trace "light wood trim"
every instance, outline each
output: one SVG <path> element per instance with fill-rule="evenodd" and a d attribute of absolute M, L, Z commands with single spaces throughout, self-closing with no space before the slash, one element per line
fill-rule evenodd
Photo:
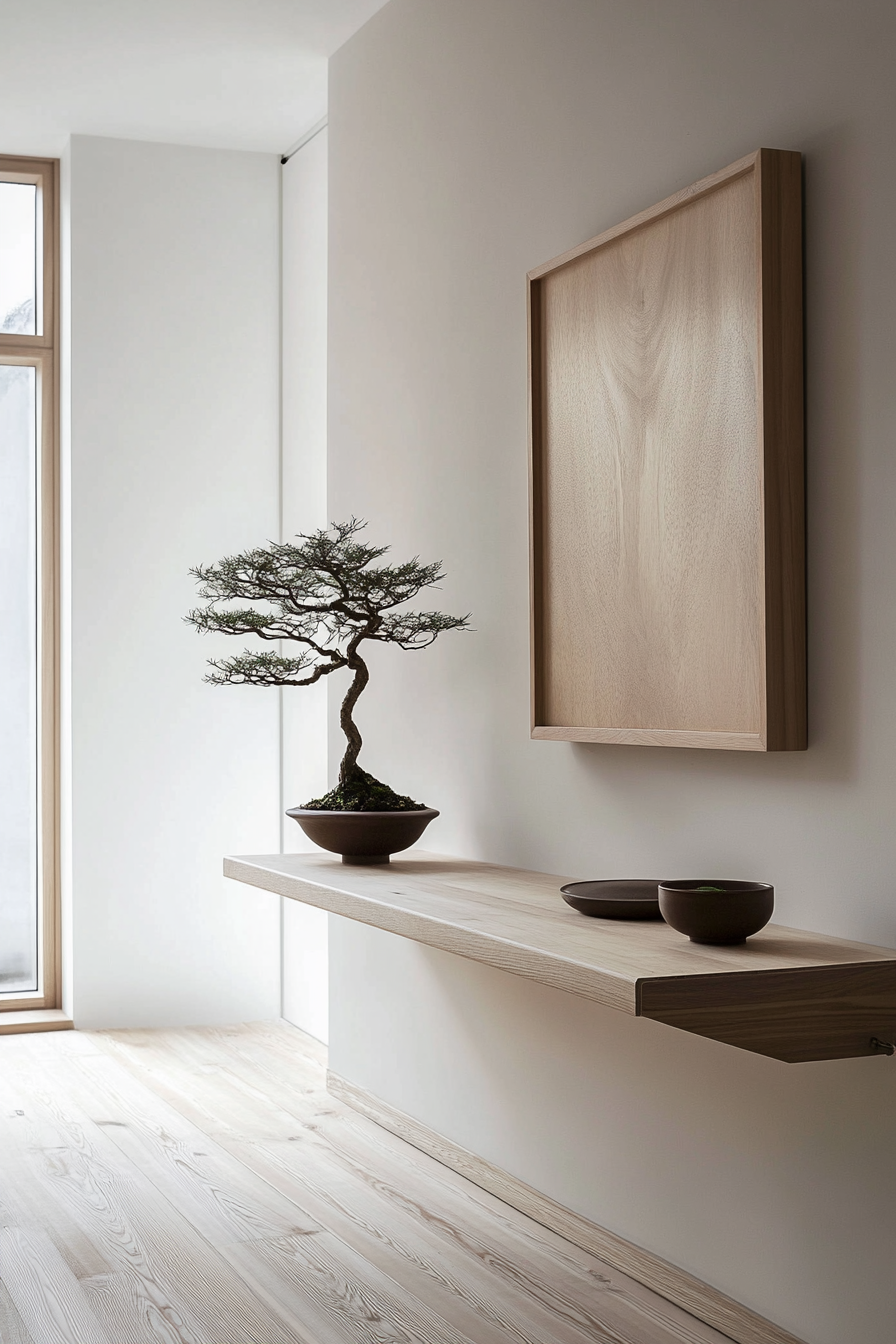
<path fill-rule="evenodd" d="M 613 744 L 748 751 L 766 751 L 765 739 L 761 734 L 741 733 L 692 732 L 661 729 L 564 727 L 533 725 L 530 736 L 535 740 L 569 741 Z"/>
<path fill-rule="evenodd" d="M 39 744 L 40 759 L 40 863 L 39 874 L 43 919 L 43 981 L 46 1007 L 58 1008 L 61 1002 L 61 890 L 59 833 L 60 825 L 60 741 L 59 718 L 60 675 L 60 517 L 59 462 L 59 352 L 56 348 L 44 359 L 41 379 L 42 407 L 39 564 L 40 622 L 39 642 L 40 688 Z"/>
<path fill-rule="evenodd" d="M 58 345 L 60 302 L 59 239 L 59 160 L 4 156 L 0 158 L 0 178 L 34 181 L 38 185 L 42 207 L 41 334 L 33 337 L 16 333 L 0 334 L 0 363 L 35 367 L 39 382 L 37 463 L 38 467 L 38 540 L 37 547 L 39 610 L 38 641 L 39 676 L 38 717 L 40 775 L 39 784 L 39 892 L 42 926 L 40 968 L 42 993 L 0 1000 L 0 1026 L 24 1008 L 56 1010 L 61 1002 L 59 806 L 60 780 L 59 752 L 60 618 L 59 350 Z"/>
<path fill-rule="evenodd" d="M 42 236 L 42 273 L 38 281 L 38 295 L 41 300 L 37 324 L 41 330 L 35 335 L 25 335 L 17 333 L 0 333 L 0 354 L 13 349 L 53 349 L 57 343 L 59 312 L 59 259 L 58 236 L 59 204 L 59 160 L 0 155 L 0 180 L 28 182 L 36 185 L 41 206 Z"/>
<path fill-rule="evenodd" d="M 661 921 L 589 920 L 566 906 L 559 893 L 562 877 L 412 852 L 387 866 L 366 868 L 342 865 L 336 857 L 314 854 L 231 857 L 224 861 L 225 876 L 586 998 L 634 1016 L 645 1015 L 672 1026 L 787 1062 L 875 1055 L 871 1037 L 892 1040 L 896 1031 L 896 951 L 770 924 L 742 946 L 718 947 L 695 945 Z"/>
<path fill-rule="evenodd" d="M 327 1075 L 327 1088 L 332 1096 L 534 1220 L 647 1287 L 739 1344 L 803 1344 L 796 1337 L 681 1269 L 565 1207 L 500 1168 L 455 1143 L 352 1082 L 330 1071 Z"/>
<path fill-rule="evenodd" d="M 703 178 L 622 222 L 606 230 L 585 242 L 570 249 L 551 260 L 530 270 L 527 277 L 531 282 L 559 269 L 589 252 L 641 226 L 660 219 L 693 200 L 714 190 L 753 170 L 762 151 L 754 151 L 728 166 Z"/>
<path fill-rule="evenodd" d="M 67 1030 L 73 1029 L 73 1022 L 62 1010 L 46 1009 L 0 1012 L 0 1036 L 5 1035 Z"/>
<path fill-rule="evenodd" d="M 802 298 L 801 156 L 796 152 L 761 149 L 529 272 L 528 283 L 529 345 L 530 590 L 531 737 L 544 740 L 755 751 L 806 749 L 805 567 Z M 632 724 L 618 723 L 638 678 L 609 677 L 606 703 L 596 704 L 591 722 L 567 718 L 590 707 L 574 689 L 575 640 L 560 675 L 548 657 L 546 605 L 555 610 L 544 589 L 549 553 L 545 517 L 547 497 L 544 481 L 550 439 L 544 389 L 548 348 L 558 343 L 555 360 L 565 353 L 562 316 L 552 323 L 545 317 L 546 283 L 587 256 L 745 179 L 753 179 L 736 188 L 741 207 L 730 206 L 755 237 L 756 436 L 749 451 L 759 453 L 750 479 L 761 481 L 760 519 L 755 546 L 745 535 L 743 564 L 731 573 L 754 573 L 757 591 L 735 579 L 733 611 L 744 608 L 745 619 L 731 624 L 737 636 L 721 665 L 717 677 L 702 669 L 703 689 L 690 700 L 686 679 L 659 696 L 655 678 L 645 677 L 645 696 Z M 561 601 L 554 617 L 561 627 L 559 647 L 567 648 L 564 633 L 576 628 L 576 607 Z M 562 287 L 582 281 L 561 281 L 558 313 L 571 312 L 573 334 L 582 320 L 580 309 Z M 559 488 L 587 500 L 587 485 L 574 473 Z M 623 619 L 620 638 L 641 650 L 642 634 L 637 622 L 631 632 Z M 687 667 L 687 636 L 672 638 L 678 667 Z M 637 486 L 619 479 L 617 492 L 636 491 L 623 513 L 637 516 Z M 605 609 L 612 626 L 614 603 L 628 610 L 621 585 Z M 585 668 L 595 666 L 587 640 L 577 656 Z M 671 718 L 670 727 L 647 727 L 657 708 L 656 719 Z M 648 576 L 661 593 L 667 574 Z M 562 435 L 569 435 L 568 413 L 561 410 Z M 662 631 L 654 642 L 664 649 Z"/>
<path fill-rule="evenodd" d="M 43 761 L 42 826 L 43 876 L 45 911 L 45 986 L 52 989 L 52 1006 L 58 1009 L 62 1005 L 61 848 L 61 415 L 61 304 L 60 161 L 54 160 L 52 173 L 53 195 L 52 244 L 49 264 L 52 281 L 50 325 L 53 333 L 53 397 L 50 412 L 51 435 L 44 440 L 43 525 L 42 551 L 44 568 L 42 593 L 45 649 L 42 678 L 43 715 L 42 738 Z"/>
<path fill-rule="evenodd" d="M 16 993 L 7 995 L 0 999 L 0 1011 L 21 1011 L 39 1009 L 44 1009 L 44 996 L 38 992 L 32 993 Z"/>

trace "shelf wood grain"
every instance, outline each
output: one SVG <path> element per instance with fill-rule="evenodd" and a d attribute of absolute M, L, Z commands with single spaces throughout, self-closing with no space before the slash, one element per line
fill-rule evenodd
<path fill-rule="evenodd" d="M 565 906 L 558 889 L 568 878 L 414 852 L 383 867 L 346 867 L 335 857 L 313 854 L 232 857 L 224 860 L 225 876 L 601 1003 L 606 1006 L 788 1062 L 874 1055 L 871 1037 L 892 1040 L 896 1031 L 896 951 L 771 924 L 739 948 L 694 945 L 662 922 L 591 920 Z"/>

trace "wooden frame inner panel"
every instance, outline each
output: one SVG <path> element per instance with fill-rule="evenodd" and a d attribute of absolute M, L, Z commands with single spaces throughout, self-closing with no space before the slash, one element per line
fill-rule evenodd
<path fill-rule="evenodd" d="M 763 149 L 529 274 L 531 423 L 532 735 L 557 739 L 756 750 L 805 747 L 805 693 L 801 215 L 800 155 Z"/>

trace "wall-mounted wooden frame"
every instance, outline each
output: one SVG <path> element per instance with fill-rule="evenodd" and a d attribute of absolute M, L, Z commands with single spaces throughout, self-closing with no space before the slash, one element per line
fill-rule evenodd
<path fill-rule="evenodd" d="M 529 273 L 532 653 L 532 737 L 544 739 L 761 751 L 806 748 L 806 712 L 801 160 L 797 152 L 761 149 Z"/>

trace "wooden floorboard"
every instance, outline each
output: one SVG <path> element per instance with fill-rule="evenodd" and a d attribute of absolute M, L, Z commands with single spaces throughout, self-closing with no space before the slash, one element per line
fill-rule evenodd
<path fill-rule="evenodd" d="M 0 1340 L 5 1344 L 33 1344 L 32 1336 L 28 1332 L 20 1315 L 14 1304 L 4 1283 L 0 1279 Z"/>
<path fill-rule="evenodd" d="M 0 1344 L 728 1344 L 724 1336 L 508 1206 L 329 1096 L 324 1047 L 282 1023 L 246 1027 L 13 1036 L 0 1039 Z"/>

